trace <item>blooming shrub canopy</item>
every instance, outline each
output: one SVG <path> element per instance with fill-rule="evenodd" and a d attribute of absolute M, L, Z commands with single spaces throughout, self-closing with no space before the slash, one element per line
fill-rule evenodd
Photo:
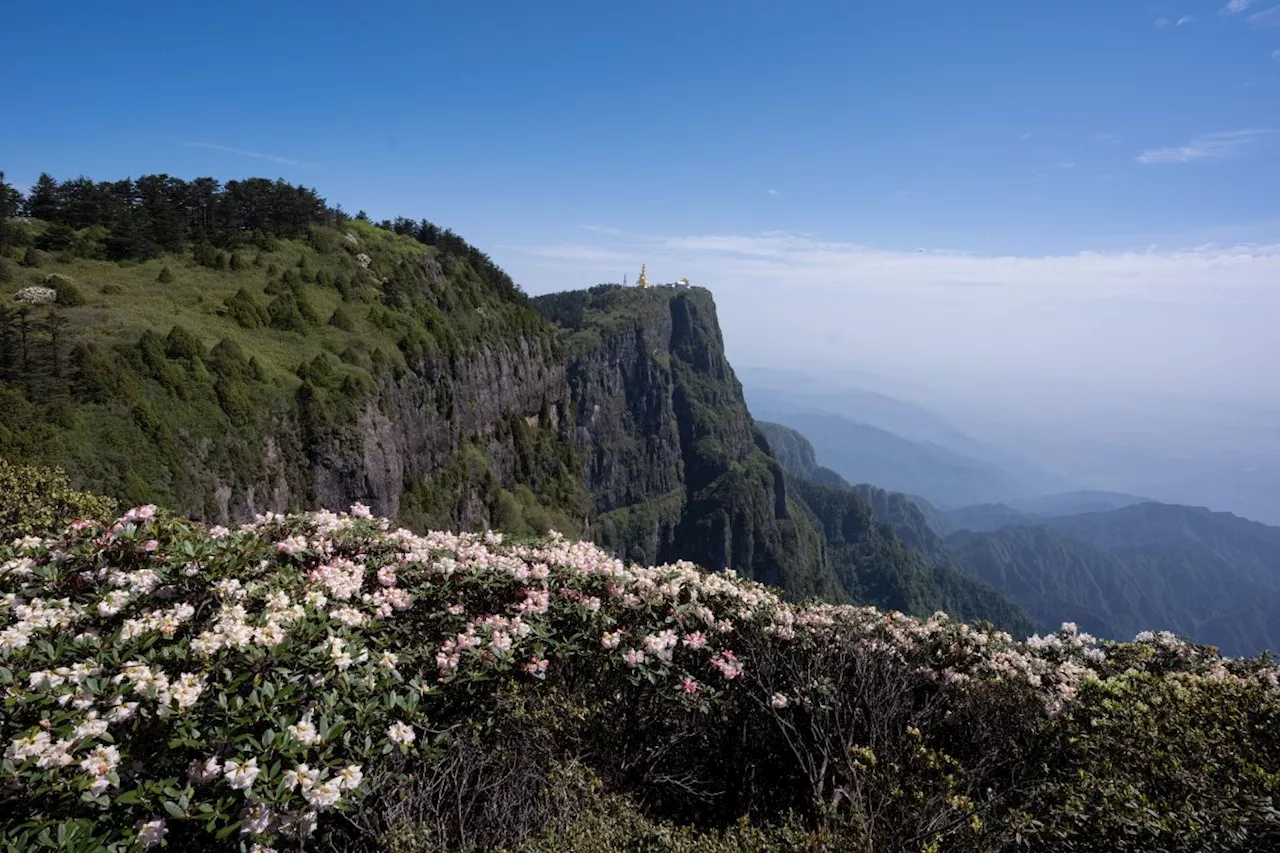
<path fill-rule="evenodd" d="M 1142 668 L 1259 685 L 1276 696 L 1277 670 L 1263 662 L 1225 660 L 1164 634 L 1141 638 L 1142 655 L 1117 644 L 1118 654 L 1068 625 L 1055 635 L 1018 642 L 1001 632 L 952 621 L 940 613 L 925 621 L 868 608 L 786 603 L 765 586 L 684 563 L 655 567 L 627 566 L 595 547 L 553 535 L 537 543 L 508 543 L 498 534 L 413 533 L 395 529 L 356 504 L 348 514 L 267 515 L 233 530 L 157 518 L 154 506 L 136 507 L 109 525 L 82 519 L 48 540 L 30 536 L 0 547 L 0 737 L 4 842 L 16 849 L 96 849 L 110 845 L 295 847 L 335 813 L 357 809 L 369 792 L 373 769 L 421 749 L 444 749 L 484 696 L 499 685 L 535 690 L 565 667 L 589 663 L 594 678 L 621 691 L 641 687 L 669 698 L 671 713 L 702 713 L 727 702 L 750 702 L 782 724 L 832 701 L 829 684 L 799 668 L 777 665 L 779 657 L 813 655 L 835 643 L 895 663 L 920 686 L 940 693 L 1005 681 L 1029 690 L 1044 715 L 1059 715 L 1085 688 Z"/>

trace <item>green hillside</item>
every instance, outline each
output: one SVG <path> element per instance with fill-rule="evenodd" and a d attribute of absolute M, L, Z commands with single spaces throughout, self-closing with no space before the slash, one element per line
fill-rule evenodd
<path fill-rule="evenodd" d="M 379 227 L 329 208 L 309 190 L 261 180 L 227 183 L 148 176 L 129 183 L 97 184 L 83 180 L 37 186 L 27 207 L 48 217 L 7 223 L 8 254 L 0 287 L 0 454 L 64 467 L 80 485 L 133 503 L 155 501 L 191 516 L 215 520 L 358 499 L 421 524 L 479 526 L 497 518 L 516 529 L 555 524 L 580 530 L 587 509 L 567 440 L 524 423 L 540 400 L 480 400 L 455 380 L 495 360 L 525 374 L 554 373 L 557 358 L 553 336 L 522 294 L 485 256 L 445 229 L 402 220 Z M 409 435 L 384 421 L 410 405 L 420 426 L 439 424 L 445 433 Z M 490 461 L 499 446 L 525 464 L 520 488 Z M 472 417 L 481 402 L 491 403 L 484 423 Z M 52 303 L 41 300 L 44 286 L 58 291 Z M 383 463 L 375 475 L 363 470 L 370 463 Z"/>

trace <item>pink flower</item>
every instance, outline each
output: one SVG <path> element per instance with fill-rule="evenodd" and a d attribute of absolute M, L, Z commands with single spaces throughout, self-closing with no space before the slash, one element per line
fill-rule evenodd
<path fill-rule="evenodd" d="M 550 662 L 546 659 L 531 658 L 523 667 L 526 672 L 532 675 L 539 675 L 544 674 Z"/>
<path fill-rule="evenodd" d="M 361 503 L 358 502 L 351 505 L 350 511 L 351 516 L 355 518 L 371 518 L 371 511 L 369 507 Z"/>
<path fill-rule="evenodd" d="M 646 656 L 644 652 L 638 649 L 629 649 L 624 655 L 624 659 L 628 666 L 633 668 L 645 662 Z"/>
<path fill-rule="evenodd" d="M 696 650 L 704 647 L 707 642 L 707 638 L 701 631 L 684 634 L 683 641 L 688 648 Z"/>
<path fill-rule="evenodd" d="M 153 552 L 157 550 L 159 546 L 158 541 L 154 539 L 146 541 L 141 547 L 141 550 L 148 552 Z"/>
<path fill-rule="evenodd" d="M 93 522 L 91 520 L 83 519 L 77 519 L 69 525 L 72 530 L 82 530 L 93 526 Z"/>
<path fill-rule="evenodd" d="M 694 679 L 686 677 L 681 683 L 681 686 L 684 692 L 688 694 L 694 694 L 698 689 L 699 685 Z"/>

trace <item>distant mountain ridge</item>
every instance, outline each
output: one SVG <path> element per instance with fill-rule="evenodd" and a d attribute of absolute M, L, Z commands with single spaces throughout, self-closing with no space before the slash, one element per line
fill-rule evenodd
<path fill-rule="evenodd" d="M 996 465 L 966 456 L 941 446 L 911 441 L 888 431 L 831 414 L 774 410 L 759 404 L 753 404 L 758 417 L 796 429 L 809 440 L 826 467 L 850 482 L 869 482 L 894 491 L 919 494 L 942 506 L 959 506 L 1005 499 L 1010 496 L 1028 494 L 1028 486 Z"/>
<path fill-rule="evenodd" d="M 859 577 L 841 576 L 847 587 L 873 599 L 900 602 L 893 606 L 913 612 L 941 609 L 963 619 L 985 618 L 1023 637 L 1032 630 L 1032 622 L 1023 609 L 999 594 L 996 590 L 960 571 L 917 507 L 904 496 L 867 485 L 852 486 L 836 473 L 817 464 L 812 445 L 798 432 L 780 424 L 759 421 L 758 426 L 794 484 L 794 489 L 822 522 L 833 551 L 849 563 L 884 566 L 889 560 L 868 561 L 858 559 L 865 549 L 844 550 L 841 546 L 851 531 L 883 526 L 893 531 L 893 538 L 910 557 L 898 553 L 900 569 L 894 576 L 864 572 Z"/>
<path fill-rule="evenodd" d="M 1040 508 L 1122 504 L 1106 511 L 1040 518 L 1003 504 L 977 505 L 944 512 L 926 501 L 866 485 L 850 487 L 870 505 L 878 520 L 892 524 L 899 539 L 924 555 L 935 566 L 942 565 L 970 575 L 1004 594 L 1030 614 L 1039 632 L 1051 631 L 1067 620 L 1096 635 L 1125 640 L 1144 630 L 1169 630 L 1199 642 L 1217 645 L 1230 655 L 1251 655 L 1266 649 L 1280 649 L 1280 529 L 1204 508 L 1162 504 L 1119 493 L 1069 493 L 1030 500 L 1022 505 Z M 819 456 L 801 433 L 780 424 L 762 424 L 782 463 L 795 473 L 829 477 L 837 475 L 819 464 Z"/>

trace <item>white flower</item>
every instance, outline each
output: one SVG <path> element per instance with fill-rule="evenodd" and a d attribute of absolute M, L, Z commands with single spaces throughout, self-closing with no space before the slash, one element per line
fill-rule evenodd
<path fill-rule="evenodd" d="M 341 788 L 337 780 L 329 780 L 322 784 L 316 785 L 305 792 L 304 796 L 310 805 L 319 809 L 325 809 L 338 803 L 341 799 Z"/>
<path fill-rule="evenodd" d="M 131 597 L 130 593 L 123 590 L 112 590 L 106 594 L 98 604 L 97 608 L 99 615 L 106 617 L 114 616 L 121 610 Z"/>
<path fill-rule="evenodd" d="M 270 808 L 261 803 L 256 803 L 247 807 L 241 814 L 241 834 L 258 835 L 270 831 L 274 822 L 274 816 Z"/>
<path fill-rule="evenodd" d="M 107 720 L 112 723 L 122 722 L 132 717 L 138 707 L 139 702 L 124 702 L 122 697 L 116 697 L 113 706 L 107 713 Z"/>
<path fill-rule="evenodd" d="M 790 700 L 784 693 L 776 692 L 771 697 L 770 702 L 772 707 L 776 709 L 784 708 L 788 706 Z"/>
<path fill-rule="evenodd" d="M 206 783 L 222 775 L 222 767 L 216 757 L 211 757 L 203 762 L 194 762 L 189 771 L 189 775 L 192 781 L 198 784 Z"/>
<path fill-rule="evenodd" d="M 354 608 L 345 607 L 333 610 L 329 612 L 330 618 L 335 620 L 347 627 L 357 627 L 364 624 L 367 620 L 367 616 Z"/>
<path fill-rule="evenodd" d="M 19 290 L 15 295 L 15 300 L 32 304 L 50 304 L 56 301 L 57 293 L 55 289 L 41 286 L 31 286 Z"/>
<path fill-rule="evenodd" d="M 156 819 L 142 824 L 138 829 L 137 840 L 142 847 L 148 848 L 159 844 L 167 833 L 167 828 L 164 819 Z"/>
<path fill-rule="evenodd" d="M 230 786 L 235 790 L 243 790 L 251 787 L 261 771 L 258 767 L 256 758 L 251 758 L 243 762 L 231 759 L 226 762 L 224 769 L 224 774 Z"/>
<path fill-rule="evenodd" d="M 363 777 L 362 768 L 358 765 L 349 765 L 341 770 L 335 778 L 342 790 L 353 790 L 361 784 Z"/>
<path fill-rule="evenodd" d="M 602 647 L 608 649 L 614 649 L 618 647 L 621 641 L 621 632 L 608 632 L 603 635 L 601 642 Z"/>
<path fill-rule="evenodd" d="M 321 742 L 321 738 L 315 726 L 309 720 L 305 719 L 288 727 L 288 732 L 293 739 L 306 746 L 313 746 Z"/>
<path fill-rule="evenodd" d="M 398 665 L 398 657 L 395 653 L 388 651 L 381 652 L 380 663 L 384 668 L 393 669 Z"/>
<path fill-rule="evenodd" d="M 314 787 L 319 778 L 319 771 L 311 768 L 306 764 L 299 764 L 292 770 L 286 772 L 284 776 L 285 785 L 291 790 L 300 786 L 304 792 Z"/>
<path fill-rule="evenodd" d="M 74 735 L 76 739 L 83 739 L 94 738 L 100 736 L 106 732 L 108 728 L 108 724 L 107 720 L 91 718 L 77 726 L 74 731 Z"/>
<path fill-rule="evenodd" d="M 272 621 L 268 621 L 265 625 L 254 630 L 254 638 L 257 643 L 264 647 L 272 647 L 282 644 L 286 638 L 286 632 L 278 622 Z"/>
<path fill-rule="evenodd" d="M 412 727 L 402 722 L 397 722 L 389 726 L 387 730 L 388 738 L 394 743 L 406 745 L 410 745 L 416 740 L 416 733 Z"/>
<path fill-rule="evenodd" d="M 120 758 L 118 750 L 114 745 L 99 745 L 84 759 L 80 763 L 80 768 L 92 776 L 99 777 L 104 777 L 113 772 L 119 763 Z"/>

